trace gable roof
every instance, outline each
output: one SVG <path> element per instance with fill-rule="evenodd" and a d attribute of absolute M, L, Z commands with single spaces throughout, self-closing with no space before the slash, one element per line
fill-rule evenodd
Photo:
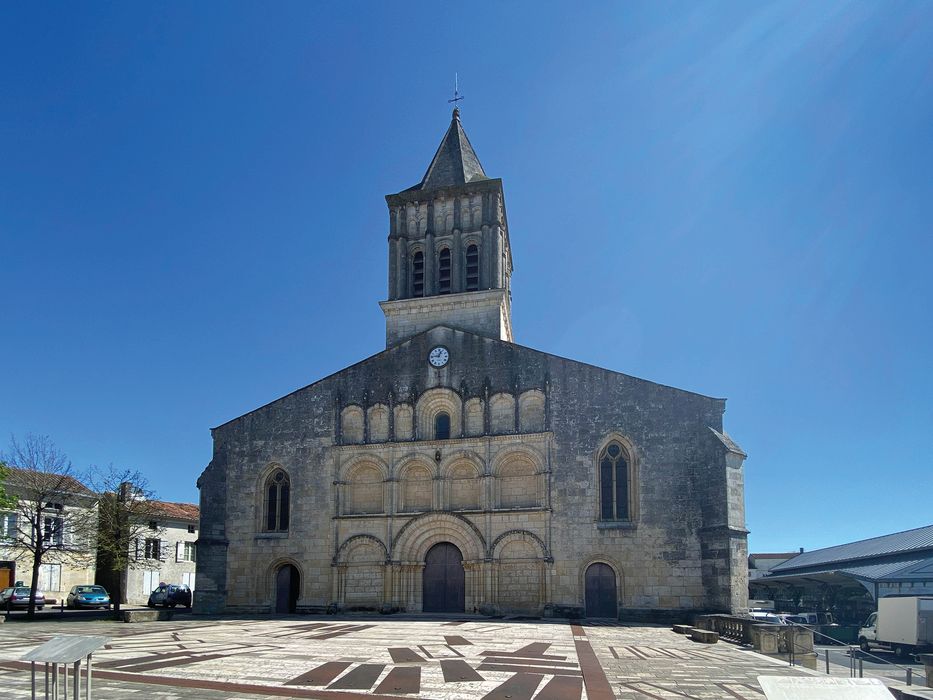
<path fill-rule="evenodd" d="M 443 329 L 476 337 L 487 343 L 503 345 L 524 352 L 528 352 L 585 367 L 601 372 L 624 377 L 678 393 L 725 404 L 726 399 L 713 397 L 696 392 L 664 384 L 578 360 L 565 357 L 512 342 L 482 335 L 446 324 L 439 324 L 412 336 L 398 344 L 394 345 L 308 384 L 298 388 L 266 403 L 217 425 L 210 430 L 214 431 L 269 407 L 294 395 L 331 380 L 348 371 L 379 359 L 393 353 L 407 351 L 407 347 L 436 330 Z"/>
<path fill-rule="evenodd" d="M 835 563 L 929 550 L 933 551 L 933 524 L 923 527 L 901 532 L 802 553 L 790 560 L 770 569 L 775 573 L 781 573 L 806 567 L 815 567 Z"/>
<path fill-rule="evenodd" d="M 153 500 L 148 502 L 152 507 L 154 513 L 161 515 L 168 518 L 198 522 L 200 513 L 199 508 L 196 504 L 168 502 Z"/>
<path fill-rule="evenodd" d="M 454 108 L 451 123 L 421 182 L 410 190 L 425 190 L 465 184 L 469 182 L 488 179 L 472 147 L 460 121 L 459 108 Z"/>
<path fill-rule="evenodd" d="M 7 486 L 23 488 L 35 491 L 37 489 L 44 491 L 76 494 L 86 496 L 95 496 L 96 494 L 77 479 L 69 474 L 61 474 L 8 466 L 9 474 L 5 481 Z"/>

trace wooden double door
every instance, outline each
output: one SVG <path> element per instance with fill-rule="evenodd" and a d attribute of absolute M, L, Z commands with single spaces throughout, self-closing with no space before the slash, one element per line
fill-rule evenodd
<path fill-rule="evenodd" d="M 589 566 L 585 573 L 585 604 L 586 616 L 590 618 L 618 618 L 616 579 L 614 570 L 605 563 L 594 563 Z"/>
<path fill-rule="evenodd" d="M 462 554 L 456 546 L 448 542 L 435 544 L 427 553 L 423 575 L 423 612 L 465 612 L 465 575 Z"/>

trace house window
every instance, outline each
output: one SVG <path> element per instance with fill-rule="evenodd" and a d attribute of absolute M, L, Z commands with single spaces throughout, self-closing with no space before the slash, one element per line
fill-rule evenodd
<path fill-rule="evenodd" d="M 466 257 L 466 291 L 477 291 L 479 288 L 479 254 L 477 245 L 471 245 L 467 248 Z"/>
<path fill-rule="evenodd" d="M 423 253 L 419 251 L 414 254 L 412 261 L 412 294 L 415 298 L 424 296 L 424 257 Z"/>
<path fill-rule="evenodd" d="M 605 520 L 630 520 L 629 500 L 630 490 L 629 486 L 630 474 L 629 466 L 624 449 L 618 442 L 612 442 L 604 448 L 599 457 L 600 519 Z"/>
<path fill-rule="evenodd" d="M 194 525 L 188 524 L 187 529 L 188 533 L 193 534 L 196 532 L 196 526 Z"/>
<path fill-rule="evenodd" d="M 451 254 L 449 248 L 445 248 L 440 251 L 438 259 L 438 294 L 449 294 L 451 291 Z"/>
<path fill-rule="evenodd" d="M 158 529 L 158 525 L 157 521 L 149 521 L 148 526 L 150 530 L 156 530 Z"/>
<path fill-rule="evenodd" d="M 161 543 L 159 539 L 153 538 L 145 538 L 144 557 L 147 559 L 161 559 Z"/>
<path fill-rule="evenodd" d="M 44 517 L 43 541 L 53 546 L 63 546 L 63 535 L 64 525 L 61 517 L 51 516 Z"/>
<path fill-rule="evenodd" d="M 445 412 L 440 412 L 435 417 L 435 440 L 445 440 L 450 438 L 450 416 Z"/>
<path fill-rule="evenodd" d="M 290 493 L 290 485 L 288 477 L 283 470 L 277 469 L 269 478 L 266 483 L 266 507 L 265 530 L 272 532 L 286 532 L 289 528 Z"/>
<path fill-rule="evenodd" d="M 143 571 L 142 588 L 142 592 L 144 595 L 148 595 L 158 587 L 160 582 L 160 570 L 148 570 Z"/>
<path fill-rule="evenodd" d="M 38 583 L 38 589 L 44 592 L 61 590 L 61 564 L 42 564 L 40 567 Z"/>
<path fill-rule="evenodd" d="M 184 561 L 195 562 L 196 560 L 196 547 L 195 543 L 191 542 L 184 542 Z"/>
<path fill-rule="evenodd" d="M 9 540 L 13 540 L 16 538 L 17 530 L 17 515 L 14 513 L 4 513 L 0 515 L 0 539 Z"/>

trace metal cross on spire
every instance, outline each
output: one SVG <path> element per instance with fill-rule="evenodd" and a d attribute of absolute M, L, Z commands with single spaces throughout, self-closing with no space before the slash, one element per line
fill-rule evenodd
<path fill-rule="evenodd" d="M 459 111 L 459 107 L 458 103 L 464 99 L 464 96 L 460 95 L 459 90 L 459 84 L 458 73 L 455 72 L 455 86 L 454 97 L 448 100 L 448 103 L 454 103 L 456 111 Z"/>

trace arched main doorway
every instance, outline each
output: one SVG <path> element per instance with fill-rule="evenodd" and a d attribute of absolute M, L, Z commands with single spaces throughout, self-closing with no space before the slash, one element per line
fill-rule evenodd
<path fill-rule="evenodd" d="M 590 565 L 585 572 L 585 609 L 587 617 L 596 618 L 617 618 L 618 614 L 617 603 L 616 578 L 614 570 L 605 563 L 598 562 Z"/>
<path fill-rule="evenodd" d="M 275 576 L 275 613 L 292 613 L 296 612 L 297 601 L 299 596 L 300 584 L 300 575 L 296 567 L 290 564 L 285 564 L 278 569 Z"/>
<path fill-rule="evenodd" d="M 423 612 L 464 612 L 465 604 L 465 576 L 460 549 L 448 542 L 436 543 L 427 553 L 423 575 Z"/>

